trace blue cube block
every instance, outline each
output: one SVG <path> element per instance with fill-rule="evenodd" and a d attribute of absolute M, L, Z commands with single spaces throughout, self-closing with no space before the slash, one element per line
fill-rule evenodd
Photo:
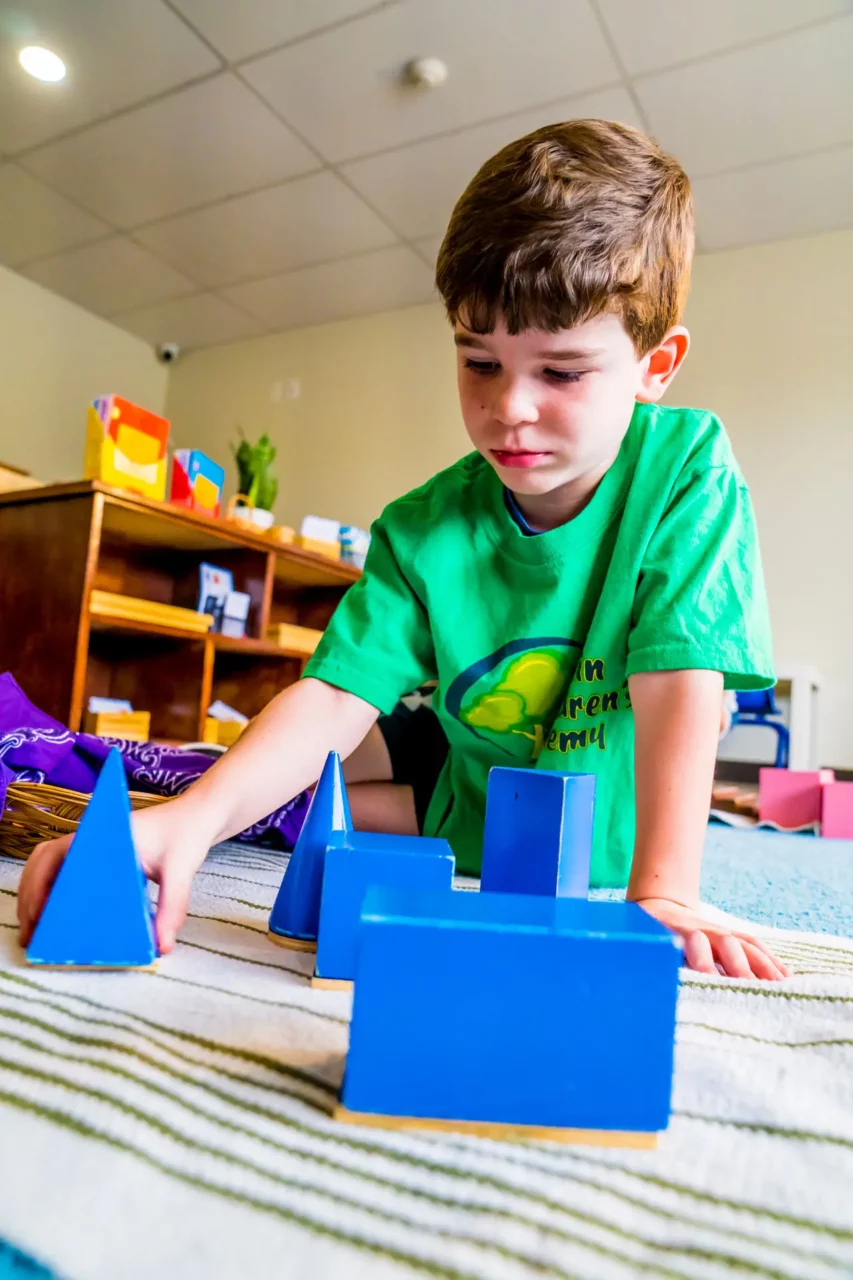
<path fill-rule="evenodd" d="M 480 890 L 488 892 L 584 898 L 588 897 L 595 788 L 595 775 L 496 767 L 489 774 Z"/>
<path fill-rule="evenodd" d="M 342 1100 L 347 1113 L 465 1122 L 654 1134 L 668 1125 L 681 940 L 634 904 L 462 892 L 418 896 L 408 891 L 373 888 L 367 893 L 362 911 L 349 1051 Z"/>
<path fill-rule="evenodd" d="M 348 831 L 332 836 L 327 847 L 320 909 L 316 972 L 319 977 L 351 981 L 355 975 L 356 945 L 362 905 L 367 887 L 374 885 L 390 886 L 420 891 L 450 891 L 456 861 L 446 840 Z"/>

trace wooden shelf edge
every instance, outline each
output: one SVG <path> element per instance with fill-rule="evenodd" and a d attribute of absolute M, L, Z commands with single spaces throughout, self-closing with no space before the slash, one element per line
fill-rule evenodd
<path fill-rule="evenodd" d="M 165 501 L 155 501 L 94 480 L 50 485 L 0 494 L 0 505 L 23 504 L 75 498 L 101 494 L 107 504 L 156 516 L 208 535 L 216 541 L 235 544 L 264 553 L 272 553 L 277 563 L 291 563 L 303 568 L 320 571 L 328 585 L 348 585 L 360 579 L 362 571 L 356 567 L 289 544 L 281 544 L 270 538 L 223 519 L 207 516 Z"/>
<path fill-rule="evenodd" d="M 224 652 L 235 653 L 248 656 L 252 655 L 270 657 L 307 659 L 308 655 L 303 651 L 299 651 L 280 646 L 271 641 L 256 639 L 251 637 L 237 638 L 227 637 L 217 633 L 210 633 L 210 639 L 216 652 Z"/>
<path fill-rule="evenodd" d="M 90 630 L 102 633 L 115 632 L 145 634 L 194 642 L 205 643 L 209 637 L 209 632 L 196 631 L 140 620 L 125 619 L 90 613 Z"/>

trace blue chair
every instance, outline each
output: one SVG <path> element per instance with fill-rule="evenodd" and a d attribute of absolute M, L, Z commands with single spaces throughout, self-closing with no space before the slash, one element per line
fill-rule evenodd
<path fill-rule="evenodd" d="M 775 761 L 775 768 L 788 768 L 790 735 L 788 729 L 781 719 L 781 714 L 775 700 L 774 690 L 770 688 L 757 691 L 740 691 L 736 692 L 737 708 L 732 718 L 732 727 L 739 725 L 753 725 L 772 729 L 777 735 L 777 747 Z"/>

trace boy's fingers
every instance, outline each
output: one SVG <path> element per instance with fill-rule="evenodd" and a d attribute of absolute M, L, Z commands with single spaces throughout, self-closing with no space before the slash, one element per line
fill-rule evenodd
<path fill-rule="evenodd" d="M 779 972 L 780 976 L 787 977 L 791 976 L 791 971 L 789 967 L 782 962 L 760 939 L 747 934 L 737 933 L 734 936 L 738 938 L 743 944 L 753 948 L 764 955 Z"/>
<path fill-rule="evenodd" d="M 686 965 L 691 969 L 700 972 L 712 974 L 718 974 L 710 942 L 707 936 L 697 929 L 684 936 L 684 952 Z"/>
<path fill-rule="evenodd" d="M 22 878 L 18 896 L 17 909 L 20 929 L 19 934 L 21 945 L 26 946 L 29 942 L 50 890 L 73 838 L 73 832 L 66 836 L 38 845 L 29 856 Z"/>
<path fill-rule="evenodd" d="M 753 976 L 753 972 L 743 944 L 738 939 L 731 935 L 724 934 L 715 938 L 715 952 L 716 958 L 727 976 L 738 978 L 748 978 Z"/>
<path fill-rule="evenodd" d="M 751 966 L 752 972 L 758 978 L 768 980 L 779 980 L 789 975 L 780 962 L 762 949 L 749 942 L 743 942 L 741 944 Z"/>
<path fill-rule="evenodd" d="M 167 953 L 173 948 L 178 931 L 185 919 L 188 907 L 192 880 L 192 874 L 179 869 L 171 870 L 164 868 L 161 873 L 159 895 L 156 916 L 156 925 L 158 948 L 161 954 Z"/>

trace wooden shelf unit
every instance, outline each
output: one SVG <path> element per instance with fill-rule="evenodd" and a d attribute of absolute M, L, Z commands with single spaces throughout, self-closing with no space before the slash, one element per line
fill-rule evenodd
<path fill-rule="evenodd" d="M 358 569 L 293 546 L 286 546 L 234 525 L 89 481 L 0 494 L 0 671 L 10 670 L 32 702 L 76 731 L 80 729 L 90 695 L 129 698 L 135 709 L 151 711 L 151 738 L 173 741 L 201 739 L 207 708 L 217 697 L 252 717 L 281 689 L 298 679 L 307 659 L 265 639 L 270 624 L 285 622 L 323 630 L 346 589 L 361 576 Z M 199 595 L 199 565 L 205 561 L 232 570 L 235 590 L 247 592 L 251 600 L 246 639 L 190 633 L 171 626 L 92 615 L 88 606 L 93 588 L 195 609 Z"/>

